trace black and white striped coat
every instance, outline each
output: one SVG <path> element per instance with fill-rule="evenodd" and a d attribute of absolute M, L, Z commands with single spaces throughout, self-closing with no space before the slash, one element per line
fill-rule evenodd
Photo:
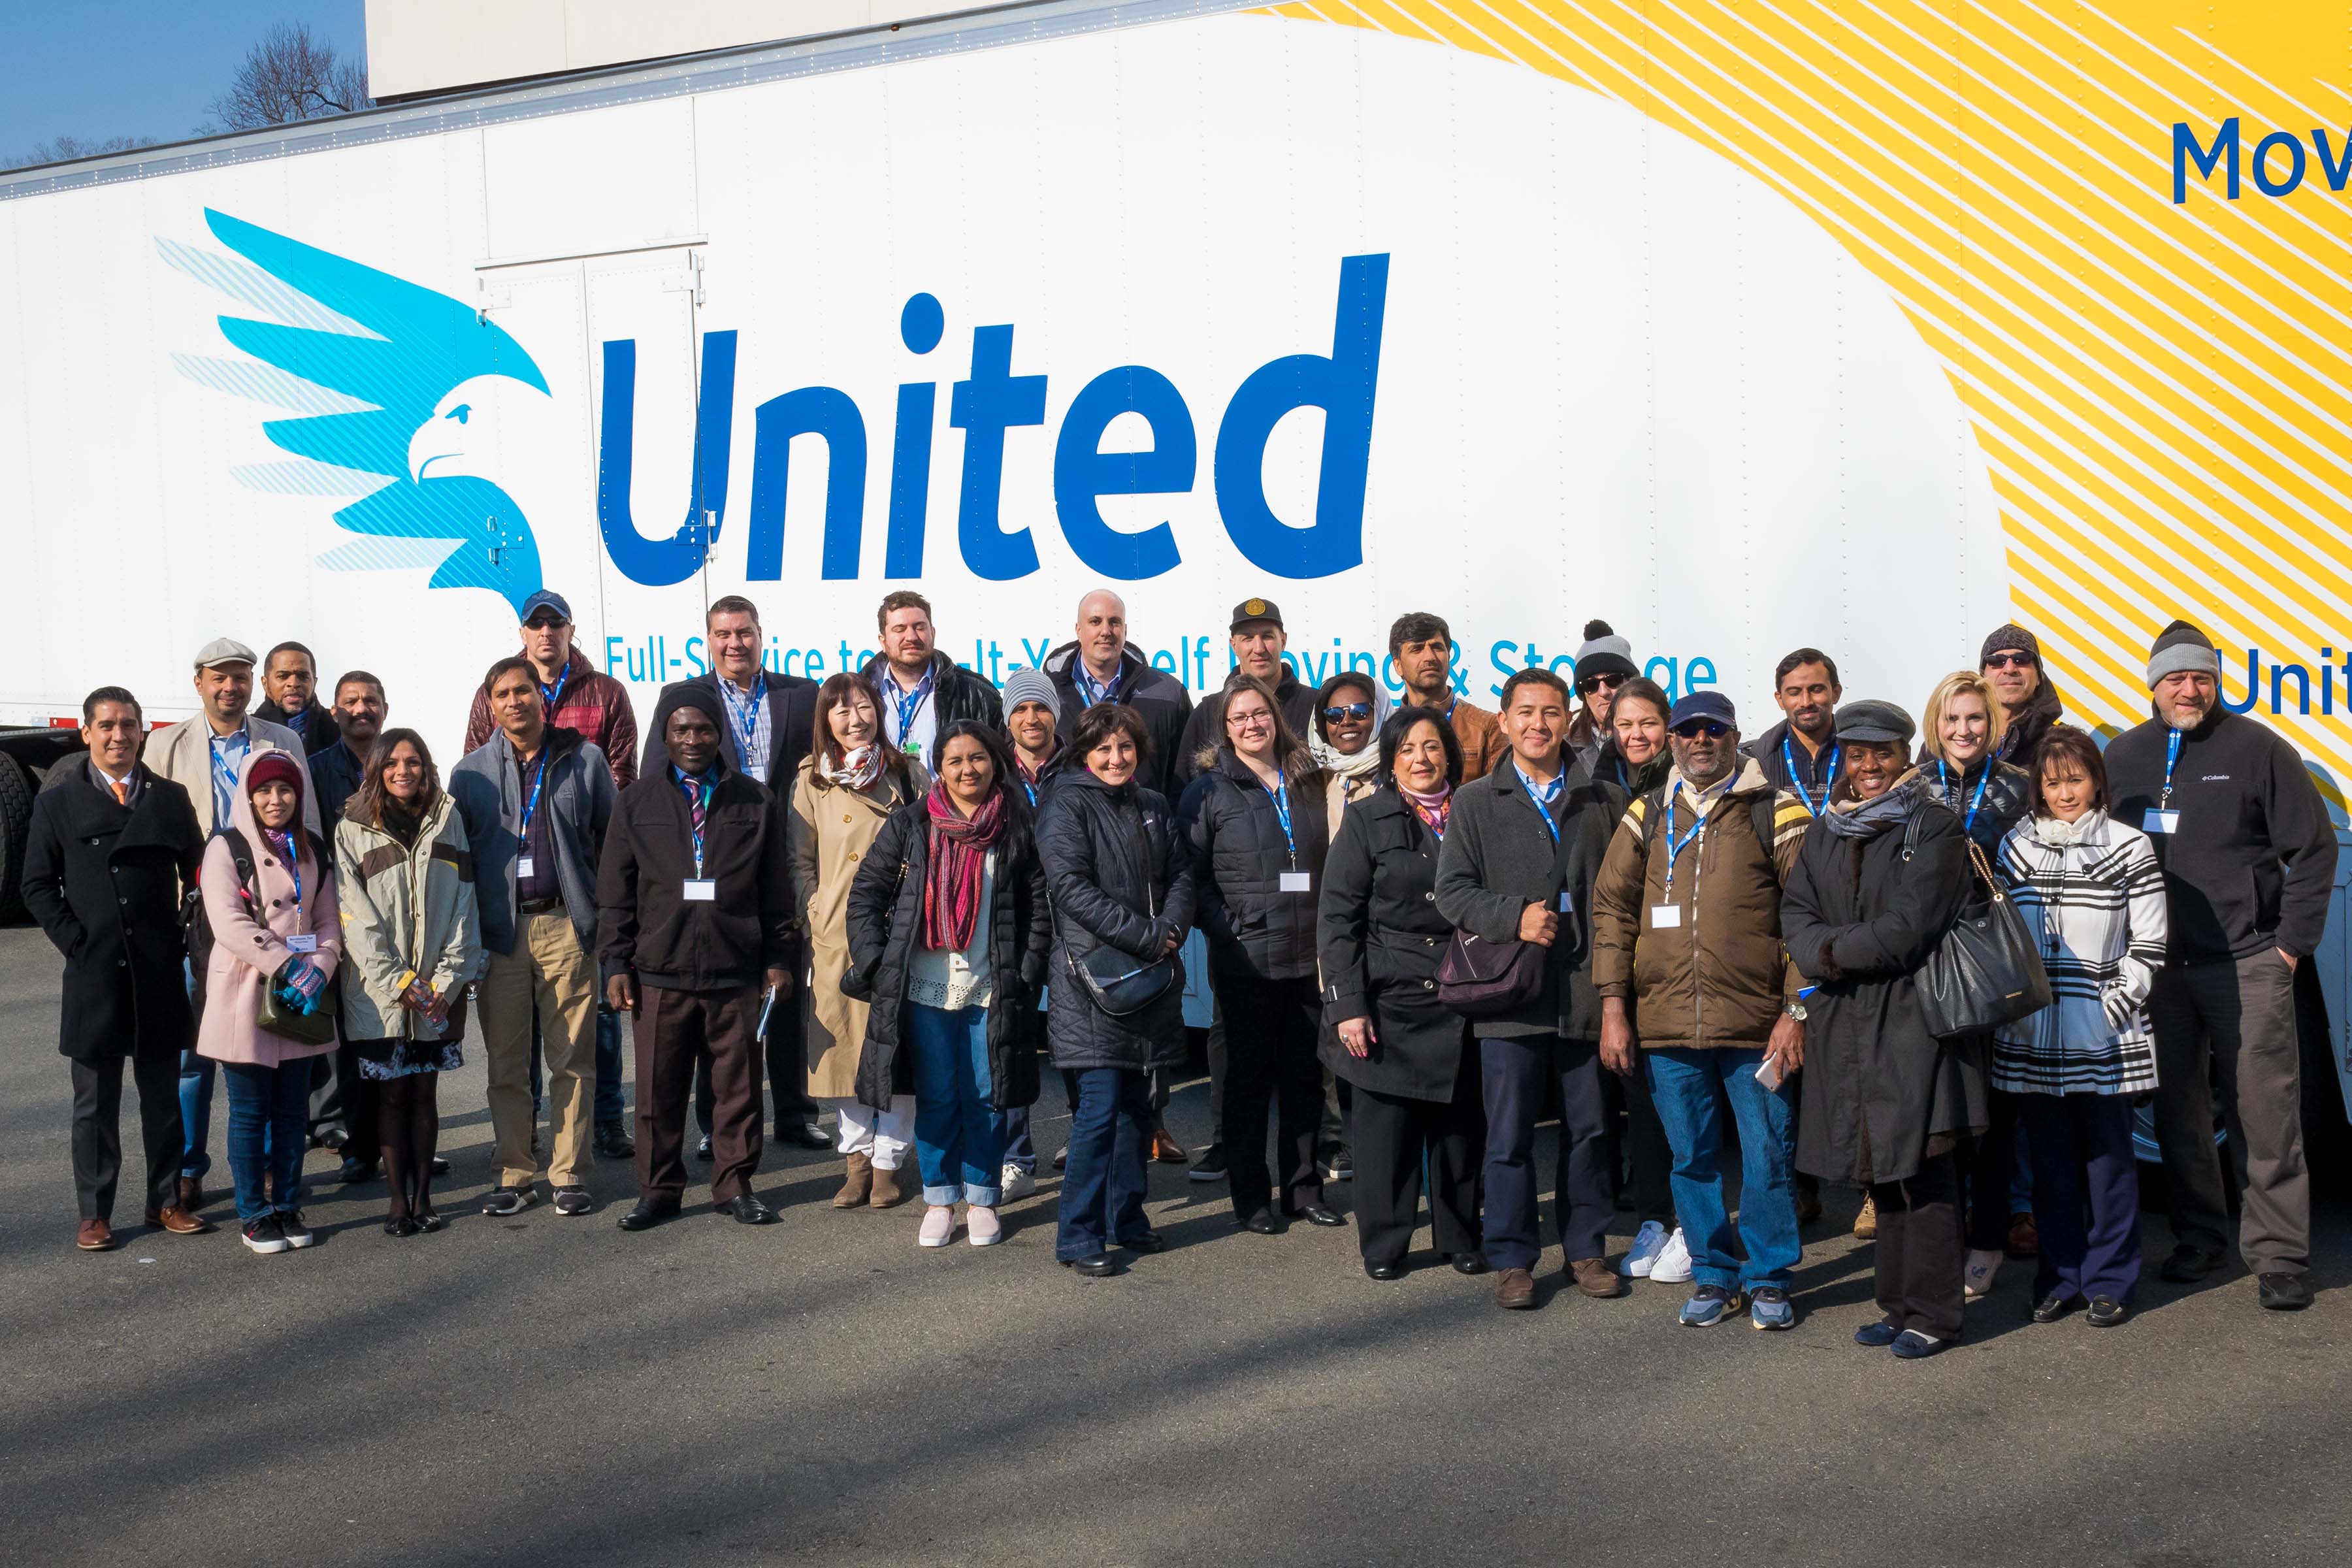
<path fill-rule="evenodd" d="M 1998 1031 L 1993 1048 L 1992 1087 L 2007 1092 L 2139 1094 L 2158 1086 L 2157 1058 L 2144 1008 L 2167 948 L 2167 903 L 2162 872 L 2148 837 L 2098 810 L 2071 824 L 2029 815 L 2014 826 L 2000 845 L 1999 869 L 2027 927 L 2037 935 L 2054 999 L 2049 1007 Z"/>

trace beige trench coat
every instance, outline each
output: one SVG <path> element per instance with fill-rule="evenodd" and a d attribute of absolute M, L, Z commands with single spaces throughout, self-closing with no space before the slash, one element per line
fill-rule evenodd
<path fill-rule="evenodd" d="M 869 792 L 856 792 L 819 780 L 813 757 L 802 762 L 793 792 L 787 827 L 796 910 L 808 938 L 810 963 L 802 979 L 803 1013 L 806 1029 L 807 1093 L 817 1099 L 850 1099 L 856 1095 L 856 1075 L 866 1029 L 867 1006 L 841 994 L 839 983 L 849 963 L 845 914 L 849 889 L 866 854 L 892 812 L 929 789 L 929 776 L 919 762 L 913 762 L 914 791 L 907 794 L 887 771 Z"/>

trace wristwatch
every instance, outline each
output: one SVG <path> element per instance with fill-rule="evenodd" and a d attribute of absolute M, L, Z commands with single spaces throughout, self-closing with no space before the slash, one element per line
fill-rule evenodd
<path fill-rule="evenodd" d="M 1784 1007 L 1784 1012 L 1787 1016 L 1801 1023 L 1807 1020 L 1809 1015 L 1808 1010 L 1801 1001 L 1787 1003 Z"/>

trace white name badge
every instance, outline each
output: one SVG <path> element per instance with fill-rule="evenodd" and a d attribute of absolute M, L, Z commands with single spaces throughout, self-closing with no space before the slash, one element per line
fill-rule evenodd
<path fill-rule="evenodd" d="M 1285 871 L 1280 873 L 1279 890 L 1285 892 L 1307 892 L 1310 888 L 1310 873 L 1303 871 Z"/>
<path fill-rule="evenodd" d="M 2177 810 L 2165 810 L 2151 808 L 2144 814 L 2143 831 L 2149 834 L 2171 834 L 2176 832 L 2180 813 Z"/>
<path fill-rule="evenodd" d="M 1682 923 L 1682 908 L 1677 904 L 1658 904 L 1651 907 L 1651 924 L 1653 929 L 1669 929 L 1679 928 Z"/>
<path fill-rule="evenodd" d="M 315 933 L 304 933 L 289 936 L 285 939 L 288 950 L 299 954 L 314 953 L 317 950 L 317 938 Z"/>
<path fill-rule="evenodd" d="M 527 854 L 518 858 L 516 863 L 516 875 L 520 878 L 529 878 L 535 875 L 535 858 Z"/>
<path fill-rule="evenodd" d="M 686 901 L 715 901 L 715 879 L 686 879 L 683 884 L 683 896 Z"/>

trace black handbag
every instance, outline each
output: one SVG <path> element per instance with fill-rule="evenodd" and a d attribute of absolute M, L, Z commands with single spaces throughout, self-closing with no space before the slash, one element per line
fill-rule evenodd
<path fill-rule="evenodd" d="M 1498 943 L 1486 941 L 1471 932 L 1456 930 L 1442 960 L 1436 987 L 1441 1004 L 1465 1018 L 1502 1016 L 1518 1009 L 1540 992 L 1549 949 L 1520 940 Z"/>
<path fill-rule="evenodd" d="M 1981 848 L 1970 838 L 1966 847 L 1985 897 L 1966 906 L 1912 978 L 1929 1032 L 1940 1039 L 1990 1030 L 2050 1006 L 2053 994 L 2032 933 L 1994 874 Z M 1921 816 L 1916 812 L 1906 828 L 1902 859 L 1910 861 L 1919 838 Z"/>
<path fill-rule="evenodd" d="M 1177 984 L 1181 968 L 1174 953 L 1150 960 L 1142 959 L 1099 942 L 1080 958 L 1072 958 L 1065 944 L 1065 961 L 1101 1012 L 1112 1017 L 1125 1017 L 1152 1005 Z M 1147 894 L 1147 908 L 1152 918 L 1157 919 L 1156 898 L 1151 894 L 1148 837 L 1145 843 L 1144 883 Z"/>

